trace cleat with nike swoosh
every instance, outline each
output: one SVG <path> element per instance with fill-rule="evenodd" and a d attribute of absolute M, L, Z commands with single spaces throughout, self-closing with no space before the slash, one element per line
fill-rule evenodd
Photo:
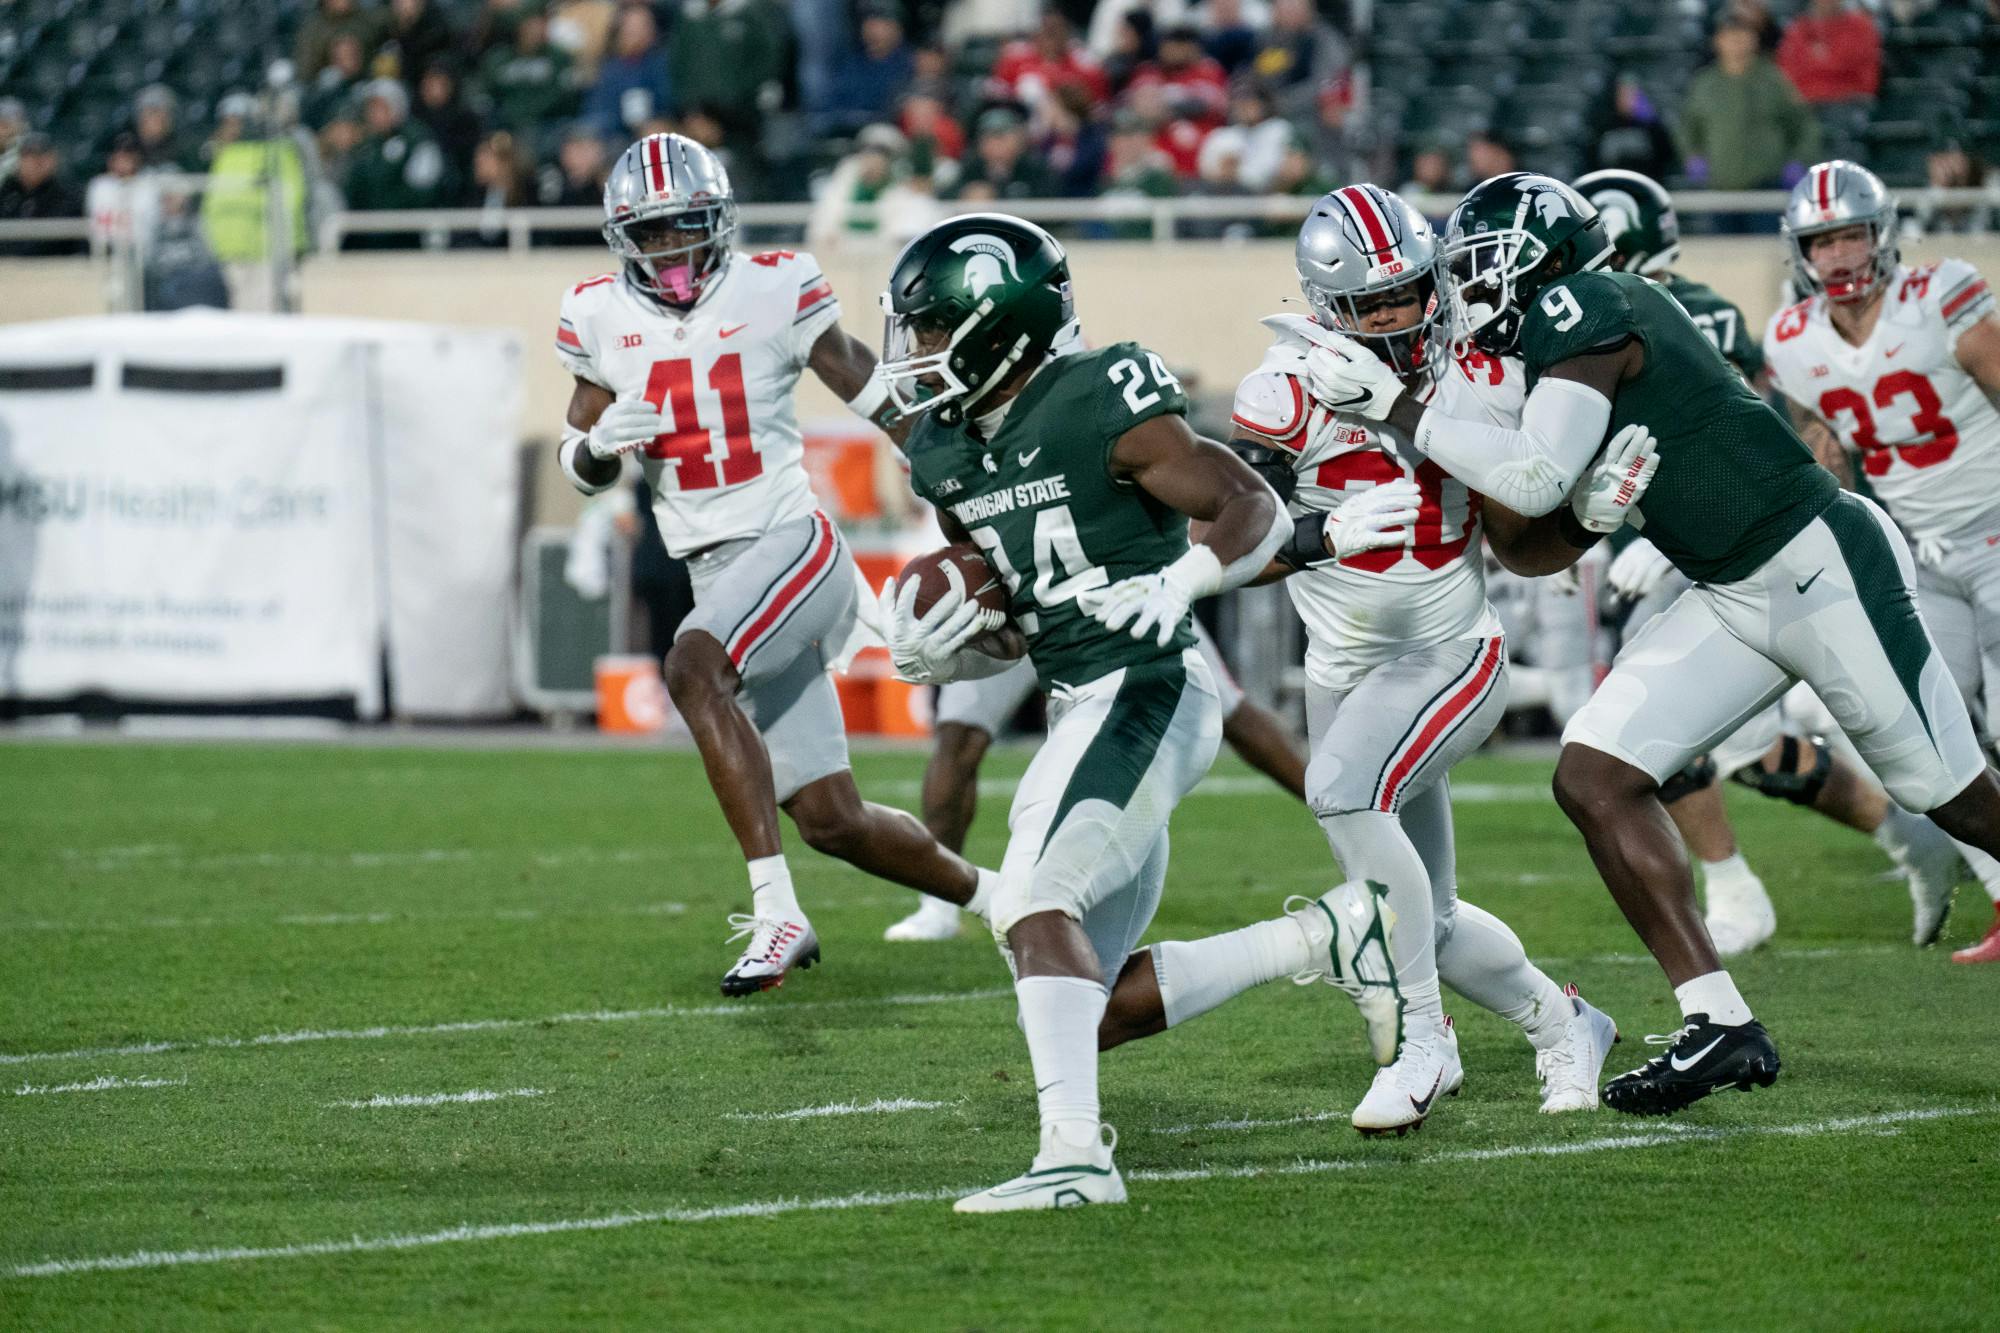
<path fill-rule="evenodd" d="M 1765 1028 L 1755 1020 L 1739 1025 L 1711 1024 L 1706 1014 L 1691 1014 L 1678 1032 L 1646 1037 L 1647 1042 L 1668 1048 L 1640 1067 L 1612 1080 L 1604 1089 L 1603 1100 L 1612 1110 L 1635 1115 L 1669 1115 L 1716 1091 L 1731 1088 L 1744 1091 L 1773 1085 L 1780 1071 L 1779 1055 Z"/>
<path fill-rule="evenodd" d="M 975 1214 L 1055 1209 L 1127 1202 L 1126 1189 L 1112 1157 L 1118 1136 L 1110 1126 L 1102 1126 L 1099 1141 L 1079 1147 L 1062 1142 L 1054 1125 L 1043 1129 L 1043 1150 L 1025 1174 L 956 1201 L 953 1212 Z"/>
<path fill-rule="evenodd" d="M 1414 1023 L 1395 1062 L 1377 1071 L 1372 1085 L 1352 1114 L 1353 1127 L 1365 1136 L 1402 1135 L 1420 1129 L 1440 1097 L 1457 1096 L 1465 1079 L 1452 1020 L 1447 1015 L 1442 1022 L 1420 1028 Z"/>

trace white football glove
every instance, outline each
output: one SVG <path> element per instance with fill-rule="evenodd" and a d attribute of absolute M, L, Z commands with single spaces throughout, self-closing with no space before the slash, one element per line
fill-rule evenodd
<path fill-rule="evenodd" d="M 1644 425 L 1633 423 L 1612 436 L 1603 457 L 1571 494 L 1570 503 L 1576 518 L 1586 530 L 1597 533 L 1610 533 L 1625 524 L 1648 488 L 1660 462 L 1653 437 Z"/>
<path fill-rule="evenodd" d="M 620 399 L 606 407 L 586 437 L 586 446 L 591 455 L 599 460 L 615 458 L 640 449 L 667 429 L 665 419 L 653 405 L 642 399 Z"/>
<path fill-rule="evenodd" d="M 1657 589 L 1673 569 L 1671 562 L 1648 540 L 1638 537 L 1612 560 L 1606 574 L 1613 591 L 1622 597 L 1634 601 L 1644 598 Z"/>
<path fill-rule="evenodd" d="M 1417 519 L 1421 500 L 1420 487 L 1406 476 L 1360 492 L 1348 498 L 1326 515 L 1323 532 L 1325 545 L 1340 560 L 1369 551 L 1402 546 L 1408 535 L 1407 529 Z"/>
<path fill-rule="evenodd" d="M 913 578 L 898 591 L 894 577 L 884 582 L 878 604 L 885 639 L 898 677 L 917 684 L 943 684 L 957 678 L 957 657 L 971 640 L 1006 623 L 1004 614 L 982 608 L 967 592 L 962 576 L 956 567 L 946 563 L 943 569 L 951 588 L 920 616 L 914 611 L 919 583 Z"/>
<path fill-rule="evenodd" d="M 1333 333 L 1316 330 L 1307 359 L 1308 378 L 1313 397 L 1328 408 L 1374 420 L 1385 420 L 1393 404 L 1405 388 L 1396 373 L 1372 352 L 1352 340 Z"/>
<path fill-rule="evenodd" d="M 1220 590 L 1222 566 L 1208 546 L 1198 543 L 1177 561 L 1153 573 L 1132 576 L 1101 589 L 1087 590 L 1077 599 L 1087 613 L 1113 631 L 1126 629 L 1135 640 L 1153 637 L 1161 648 L 1169 643 L 1194 601 Z"/>
<path fill-rule="evenodd" d="M 1941 569 L 1954 547 L 1950 540 L 1941 536 L 1926 536 L 1918 539 L 1914 546 L 1914 555 L 1918 563 L 1934 569 Z"/>

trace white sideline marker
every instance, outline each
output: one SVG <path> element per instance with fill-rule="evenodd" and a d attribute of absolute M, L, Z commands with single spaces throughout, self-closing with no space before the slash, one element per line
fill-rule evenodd
<path fill-rule="evenodd" d="M 940 1109 L 949 1106 L 951 1102 L 897 1098 L 875 1100 L 865 1104 L 845 1102 L 778 1112 L 728 1112 L 724 1118 L 739 1121 L 786 1121 L 825 1117 L 870 1114 L 890 1114 L 920 1110 Z"/>
<path fill-rule="evenodd" d="M 90 1080 L 57 1085 L 22 1085 L 13 1091 L 15 1096 L 22 1096 L 129 1089 L 141 1089 L 185 1086 L 188 1078 L 170 1079 L 145 1078 L 125 1079 L 109 1075 L 103 1075 Z"/>
<path fill-rule="evenodd" d="M 259 1034 L 251 1037 L 216 1036 L 146 1042 L 120 1046 L 51 1051 L 0 1053 L 0 1066 L 61 1059 L 102 1058 L 192 1050 L 271 1047 L 325 1041 L 362 1040 L 508 1030 L 579 1023 L 612 1023 L 644 1020 L 747 1016 L 766 1013 L 887 1006 L 918 1006 L 976 1001 L 1013 996 L 1012 989 L 997 988 L 963 992 L 919 993 L 768 1005 L 734 1003 L 684 1007 L 676 1006 L 572 1012 L 533 1018 L 478 1019 L 422 1025 L 385 1025 L 354 1029 L 305 1030 Z"/>
<path fill-rule="evenodd" d="M 0 1270 L 0 1277 L 25 1278 L 301 1257 L 408 1250 L 438 1245 L 623 1228 L 660 1223 L 686 1223 L 943 1201 L 974 1192 L 975 1186 L 897 1192 L 866 1192 L 810 1199 L 784 1198 L 698 1208 L 674 1208 L 551 1221 L 458 1226 L 431 1232 L 341 1239 L 270 1247 L 245 1246 L 171 1251 L 137 1251 L 124 1254 L 47 1260 Z M 1339 1160 L 1300 1160 L 1277 1166 L 1208 1167 L 1128 1172 L 1127 1179 L 1160 1182 L 1288 1177 L 1356 1170 L 1541 1156 L 1563 1156 L 1772 1135 L 1809 1136 L 1873 1130 L 1882 1126 L 2000 1113 L 2000 1104 L 1982 1106 L 1921 1108 L 1784 1125 L 1730 1127 L 1670 1133 L 1653 1132 L 1549 1144 L 1529 1144 L 1447 1152 L 1413 1159 L 1387 1156 Z"/>
<path fill-rule="evenodd" d="M 329 1107 L 360 1109 L 391 1107 L 424 1107 L 455 1103 L 480 1103 L 512 1098 L 533 1098 L 547 1095 L 544 1090 L 533 1088 L 518 1088 L 509 1090 L 491 1090 L 477 1089 L 454 1093 L 442 1093 L 418 1095 L 380 1095 L 360 1100 L 345 1100 L 328 1103 Z"/>

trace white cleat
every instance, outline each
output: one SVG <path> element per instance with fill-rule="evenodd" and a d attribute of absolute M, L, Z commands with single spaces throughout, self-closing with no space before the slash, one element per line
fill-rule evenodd
<path fill-rule="evenodd" d="M 820 949 L 810 924 L 801 916 L 797 921 L 732 913 L 727 922 L 734 930 L 729 943 L 749 935 L 749 942 L 736 963 L 720 982 L 724 996 L 744 996 L 780 986 L 792 968 L 807 969 L 820 960 Z"/>
<path fill-rule="evenodd" d="M 1723 884 L 1711 883 L 1706 885 L 1707 910 L 1704 922 L 1718 954 L 1723 957 L 1736 956 L 1758 948 L 1770 939 L 1776 928 L 1775 910 L 1760 880 L 1752 875 L 1739 882 Z"/>
<path fill-rule="evenodd" d="M 1453 1023 L 1447 1015 L 1440 1024 L 1407 1037 L 1395 1062 L 1378 1071 L 1369 1090 L 1352 1114 L 1352 1125 L 1364 1135 L 1404 1134 L 1420 1128 L 1440 1097 L 1458 1095 L 1464 1079 Z"/>
<path fill-rule="evenodd" d="M 1078 1147 L 1064 1142 L 1053 1125 L 1043 1130 L 1043 1149 L 1026 1173 L 992 1188 L 961 1198 L 953 1205 L 956 1213 L 990 1213 L 1067 1208 L 1095 1204 L 1114 1204 L 1127 1202 L 1127 1192 L 1112 1157 L 1118 1136 L 1110 1126 L 1103 1126 L 1098 1141 Z"/>
<path fill-rule="evenodd" d="M 1371 881 L 1352 881 L 1339 885 L 1315 901 L 1296 896 L 1286 900 L 1284 908 L 1305 934 L 1314 964 L 1291 978 L 1299 985 L 1323 982 L 1336 988 L 1354 1002 L 1365 1020 L 1370 1047 L 1377 1065 L 1387 1066 L 1394 1059 L 1403 1037 L 1403 1001 L 1388 948 L 1396 913 L 1385 903 L 1386 888 Z"/>
<path fill-rule="evenodd" d="M 1548 1114 L 1594 1109 L 1599 1105 L 1598 1081 L 1612 1045 L 1620 1039 L 1615 1023 L 1609 1016 L 1581 999 L 1573 983 L 1564 990 L 1573 1008 L 1560 1041 L 1536 1054 L 1536 1071 L 1543 1088 L 1542 1112 Z"/>
<path fill-rule="evenodd" d="M 950 940 L 960 935 L 961 909 L 957 905 L 941 899 L 924 896 L 916 910 L 888 927 L 884 933 L 884 940 L 895 942 L 924 942 Z"/>
<path fill-rule="evenodd" d="M 1936 943 L 1951 908 L 1954 891 L 1966 868 L 1957 848 L 1948 835 L 1929 820 L 1892 806 L 1875 837 L 1906 879 L 1913 907 L 1912 941 L 1919 948 Z"/>

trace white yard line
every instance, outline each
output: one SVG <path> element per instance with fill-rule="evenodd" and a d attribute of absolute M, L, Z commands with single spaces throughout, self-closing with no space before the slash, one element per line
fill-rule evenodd
<path fill-rule="evenodd" d="M 86 1081 L 55 1085 L 22 1085 L 15 1090 L 13 1095 L 20 1096 L 130 1089 L 141 1089 L 186 1086 L 186 1077 L 175 1079 L 142 1078 L 126 1079 L 107 1074 Z"/>
<path fill-rule="evenodd" d="M 272 1047 L 316 1042 L 364 1040 L 510 1030 L 568 1024 L 749 1016 L 763 1013 L 944 1004 L 1012 997 L 1013 990 L 996 988 L 976 991 L 909 994 L 792 1003 L 740 1002 L 702 1006 L 668 1006 L 633 1009 L 571 1012 L 532 1018 L 480 1019 L 417 1025 L 384 1025 L 351 1029 L 313 1029 L 268 1033 L 247 1037 L 215 1036 L 153 1041 L 117 1046 L 51 1051 L 0 1053 L 0 1066 L 54 1060 L 146 1055 L 175 1051 Z"/>
<path fill-rule="evenodd" d="M 456 1103 L 480 1103 L 512 1098 L 532 1098 L 546 1095 L 544 1090 L 533 1088 L 519 1088 L 507 1090 L 474 1089 L 462 1092 L 415 1095 L 380 1095 L 360 1100 L 346 1100 L 327 1103 L 329 1107 L 360 1109 L 392 1107 L 425 1107 Z"/>
<path fill-rule="evenodd" d="M 557 918 L 684 915 L 688 909 L 684 902 L 665 901 L 626 907 L 574 909 L 498 908 L 464 912 L 360 912 L 289 914 L 273 917 L 145 917 L 126 920 L 100 920 L 0 919 L 0 933 L 11 931 L 67 932 L 247 928 L 278 926 L 326 927 L 440 921 L 526 921 Z"/>
<path fill-rule="evenodd" d="M 1162 1135 L 1181 1135 L 1195 1132 L 1236 1131 L 1326 1122 L 1332 1120 L 1346 1120 L 1351 1114 L 1340 1110 L 1266 1119 L 1246 1118 L 1177 1125 L 1153 1128 L 1150 1133 Z"/>
<path fill-rule="evenodd" d="M 951 1102 L 897 1098 L 881 1099 L 866 1103 L 845 1102 L 778 1112 L 728 1112 L 724 1118 L 739 1121 L 789 1121 L 823 1117 L 871 1114 L 890 1114 L 918 1110 L 940 1109 L 949 1106 Z"/>
<path fill-rule="evenodd" d="M 166 1251 L 143 1250 L 123 1254 L 47 1260 L 0 1270 L 0 1276 L 22 1278 L 417 1249 L 440 1245 L 625 1228 L 662 1223 L 698 1223 L 718 1220 L 939 1202 L 974 1192 L 974 1186 L 895 1192 L 867 1192 L 809 1199 L 785 1198 L 697 1208 L 682 1207 L 560 1220 L 459 1226 L 430 1232 L 349 1238 L 280 1246 L 242 1246 Z M 1915 1122 L 1996 1114 L 2000 1106 L 1921 1108 L 1782 1125 L 1729 1127 L 1678 1132 L 1654 1132 L 1545 1144 L 1527 1144 L 1445 1152 L 1412 1158 L 1385 1155 L 1335 1160 L 1299 1160 L 1274 1166 L 1200 1167 L 1129 1172 L 1127 1179 L 1144 1182 L 1176 1182 L 1287 1177 L 1389 1167 L 1411 1168 L 1444 1163 L 1578 1155 L 1775 1135 L 1806 1137 L 1862 1131 Z"/>

